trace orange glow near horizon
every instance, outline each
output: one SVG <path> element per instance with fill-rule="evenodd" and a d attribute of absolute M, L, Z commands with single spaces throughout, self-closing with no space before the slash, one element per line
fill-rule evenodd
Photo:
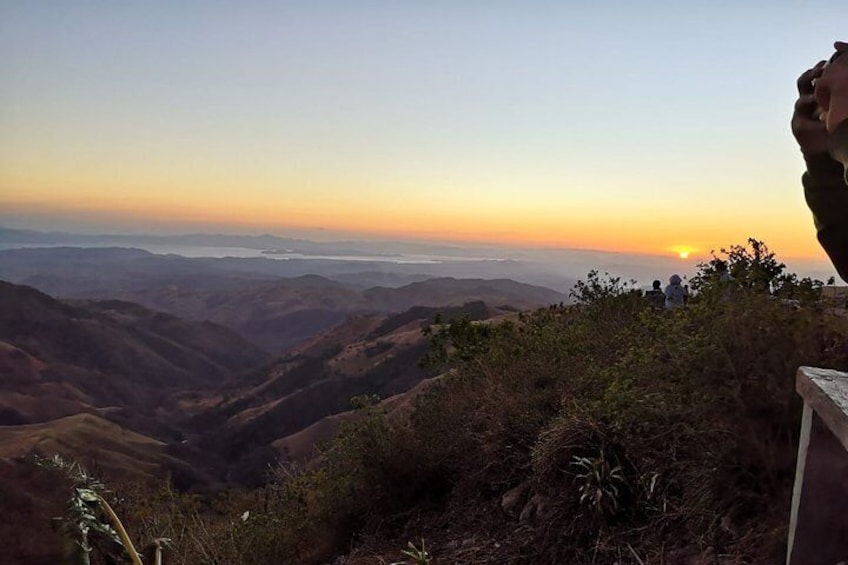
<path fill-rule="evenodd" d="M 336 201 L 278 199 L 270 201 L 246 196 L 240 199 L 213 192 L 203 199 L 188 199 L 182 195 L 134 191 L 121 193 L 76 195 L 74 199 L 34 198 L 1 204 L 7 212 L 49 215 L 74 214 L 88 218 L 108 218 L 155 224 L 171 223 L 187 226 L 216 224 L 248 233 L 289 229 L 322 230 L 360 234 L 364 237 L 413 239 L 448 242 L 501 245 L 512 247 L 565 248 L 654 255 L 671 253 L 685 260 L 704 259 L 710 250 L 746 241 L 749 236 L 762 239 L 782 257 L 819 258 L 823 255 L 805 218 L 788 218 L 764 223 L 767 229 L 752 234 L 746 228 L 728 223 L 716 224 L 708 213 L 701 217 L 664 217 L 644 212 L 634 216 L 627 210 L 609 208 L 602 215 L 587 209 L 560 210 L 528 207 L 519 214 L 512 210 L 490 205 L 487 209 L 466 209 L 426 207 L 422 201 L 401 205 L 396 199 L 357 205 L 352 198 Z M 691 235 L 686 245 L 674 243 L 682 234 Z"/>
<path fill-rule="evenodd" d="M 621 188 L 620 178 L 580 176 L 563 180 L 573 188 L 566 190 L 556 182 L 539 177 L 537 185 L 522 186 L 525 181 L 516 173 L 495 177 L 436 175 L 432 179 L 422 172 L 404 177 L 390 171 L 387 176 L 338 172 L 274 170 L 269 166 L 263 173 L 245 166 L 199 169 L 172 169 L 165 165 L 127 170 L 112 162 L 96 167 L 57 161 L 51 166 L 32 166 L 0 172 L 0 210 L 58 216 L 69 214 L 93 220 L 126 218 L 137 223 L 193 225 L 223 225 L 248 232 L 293 229 L 351 233 L 380 239 L 395 238 L 522 247 L 585 249 L 612 252 L 676 256 L 687 261 L 704 259 L 710 250 L 746 241 L 749 236 L 764 240 L 782 257 L 823 258 L 806 212 L 795 208 L 768 209 L 724 208 L 719 222 L 710 206 L 681 208 L 679 202 L 643 198 L 653 180 L 633 181 L 628 190 L 600 200 L 595 197 Z M 787 179 L 784 193 L 792 190 L 793 179 Z"/>
<path fill-rule="evenodd" d="M 132 164 L 106 159 L 96 163 L 72 163 L 60 155 L 41 166 L 35 154 L 15 166 L 0 170 L 0 211 L 60 217 L 64 214 L 86 219 L 92 226 L 125 218 L 137 224 L 194 226 L 217 225 L 250 233 L 292 229 L 347 233 L 380 239 L 395 238 L 522 247 L 581 249 L 666 256 L 670 253 L 683 260 L 705 259 L 710 250 L 745 242 L 749 236 L 763 240 L 782 257 L 823 258 L 808 213 L 787 201 L 771 208 L 741 205 L 717 210 L 710 206 L 685 206 L 673 199 L 645 197 L 657 185 L 668 183 L 680 176 L 635 178 L 625 184 L 618 174 L 564 173 L 562 177 L 528 177 L 521 171 L 508 169 L 498 172 L 450 172 L 381 167 L 372 171 L 328 166 L 324 169 L 299 170 L 271 162 L 213 161 L 205 167 L 179 166 L 162 158 Z M 777 186 L 780 194 L 799 193 L 791 175 L 760 180 Z M 689 184 L 685 189 L 697 193 L 699 185 Z M 726 188 L 743 194 L 744 186 Z"/>

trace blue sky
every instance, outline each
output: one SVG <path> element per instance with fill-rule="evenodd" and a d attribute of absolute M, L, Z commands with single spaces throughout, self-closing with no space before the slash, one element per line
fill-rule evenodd
<path fill-rule="evenodd" d="M 92 230 L 121 218 L 134 227 L 167 213 L 172 225 L 226 227 L 239 231 L 315 227 L 391 235 L 496 241 L 657 252 L 678 244 L 700 250 L 756 235 L 795 255 L 820 256 L 797 181 L 803 166 L 788 129 L 796 75 L 830 53 L 832 41 L 844 37 L 848 5 L 838 2 L 339 2 L 6 2 L 0 8 L 0 220 L 7 224 L 62 228 L 83 217 Z"/>

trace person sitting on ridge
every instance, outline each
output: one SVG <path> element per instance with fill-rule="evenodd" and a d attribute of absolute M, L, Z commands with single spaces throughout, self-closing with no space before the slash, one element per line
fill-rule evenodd
<path fill-rule="evenodd" d="M 834 45 L 836 51 L 828 64 L 822 61 L 802 74 L 797 81 L 799 97 L 796 102 L 791 124 L 793 133 L 804 157 L 807 169 L 802 178 L 807 203 L 813 214 L 819 242 L 827 253 L 840 276 L 848 282 L 848 43 L 838 42 Z"/>
<path fill-rule="evenodd" d="M 689 296 L 688 291 L 681 283 L 682 281 L 680 276 L 675 274 L 670 277 L 669 282 L 670 283 L 665 290 L 665 309 L 672 309 L 684 306 Z"/>

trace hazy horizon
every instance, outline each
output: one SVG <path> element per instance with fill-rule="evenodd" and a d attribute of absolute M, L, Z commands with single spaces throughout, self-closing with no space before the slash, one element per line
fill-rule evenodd
<path fill-rule="evenodd" d="M 352 233 L 321 232 L 322 238 L 311 237 L 309 232 L 249 232 L 233 230 L 226 232 L 141 230 L 130 232 L 55 230 L 31 230 L 45 235 L 55 234 L 61 236 L 57 242 L 46 244 L 35 241 L 27 244 L 8 243 L 0 236 L 0 249 L 64 246 L 85 247 L 136 247 L 157 254 L 174 254 L 189 257 L 248 257 L 272 259 L 280 257 L 263 253 L 275 246 L 235 240 L 239 238 L 256 238 L 265 237 L 297 240 L 310 245 L 284 257 L 290 258 L 319 259 L 334 262 L 361 262 L 365 271 L 368 265 L 383 263 L 398 263 L 412 268 L 416 264 L 472 264 L 478 261 L 507 261 L 502 267 L 486 271 L 489 275 L 468 274 L 463 270 L 429 274 L 435 276 L 508 278 L 563 290 L 569 289 L 572 281 L 583 278 L 591 269 L 634 280 L 645 287 L 655 278 L 665 281 L 672 273 L 687 277 L 696 274 L 698 263 L 709 260 L 709 254 L 694 254 L 685 258 L 659 254 L 623 252 L 593 249 L 541 247 L 496 244 L 492 243 L 390 238 L 371 239 Z M 792 257 L 772 248 L 779 260 L 785 263 L 790 272 L 824 280 L 836 274 L 828 260 Z M 21 229 L 8 224 L 0 223 L 0 229 Z M 214 238 L 234 238 L 224 244 Z M 397 253 L 399 257 L 384 256 Z M 324 272 L 323 268 L 315 271 L 319 274 Z M 180 238 L 194 238 L 187 242 Z M 745 244 L 741 241 L 732 244 Z"/>

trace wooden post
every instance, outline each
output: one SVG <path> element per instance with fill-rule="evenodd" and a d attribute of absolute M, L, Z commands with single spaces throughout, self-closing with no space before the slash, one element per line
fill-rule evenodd
<path fill-rule="evenodd" d="M 802 367 L 797 372 L 796 389 L 804 401 L 788 542 L 787 565 L 835 565 L 848 559 L 848 374 L 826 369 Z"/>

